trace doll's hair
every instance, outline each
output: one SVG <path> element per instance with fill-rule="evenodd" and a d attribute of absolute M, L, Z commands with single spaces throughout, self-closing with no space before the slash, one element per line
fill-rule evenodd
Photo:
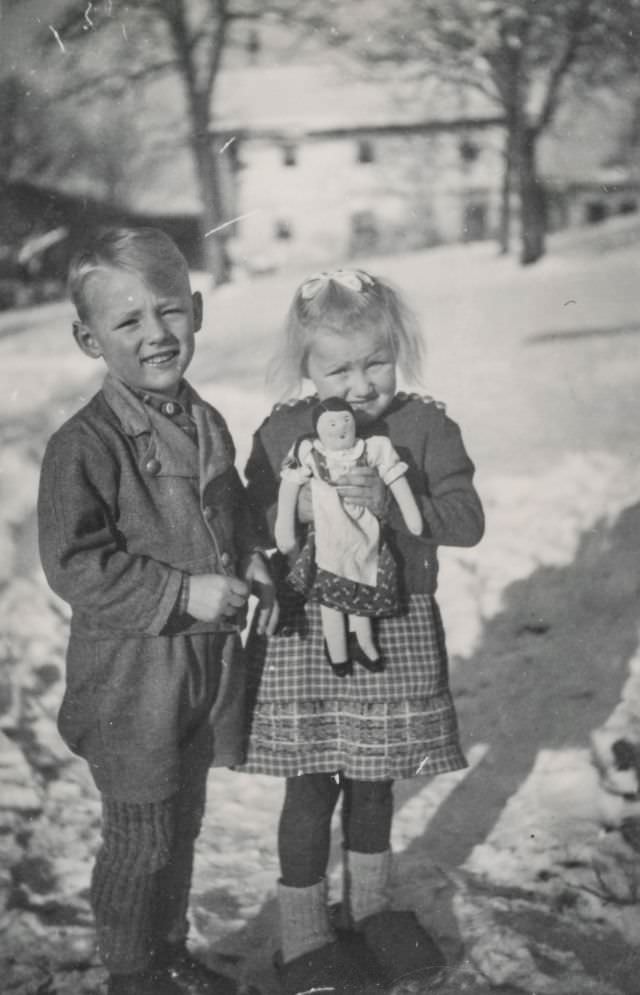
<path fill-rule="evenodd" d="M 352 407 L 346 400 L 336 397 L 329 397 L 316 403 L 312 410 L 312 422 L 314 431 L 317 431 L 317 425 L 320 418 L 324 413 L 331 412 L 349 412 L 355 419 L 355 415 Z"/>
<path fill-rule="evenodd" d="M 173 240 L 160 229 L 150 226 L 141 228 L 112 227 L 101 229 L 89 243 L 75 253 L 70 262 L 68 281 L 68 290 L 80 320 L 85 321 L 90 317 L 86 292 L 86 283 L 91 276 L 106 268 L 124 269 L 139 275 L 153 285 L 174 287 L 184 281 L 189 285 L 189 273 L 187 261 Z"/>
<path fill-rule="evenodd" d="M 362 270 L 338 270 L 331 273 L 321 273 L 307 279 L 297 288 L 286 318 L 281 346 L 269 366 L 268 380 L 276 385 L 282 395 L 287 396 L 299 390 L 302 381 L 307 375 L 307 360 L 313 337 L 319 330 L 336 332 L 346 338 L 353 332 L 381 329 L 392 349 L 393 357 L 407 383 L 419 383 L 424 353 L 424 342 L 416 317 L 403 300 L 399 292 L 387 282 Z"/>

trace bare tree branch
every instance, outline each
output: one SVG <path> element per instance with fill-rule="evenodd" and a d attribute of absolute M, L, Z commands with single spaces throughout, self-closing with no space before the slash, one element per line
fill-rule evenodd
<path fill-rule="evenodd" d="M 591 9 L 591 0 L 581 0 L 574 12 L 569 12 L 566 43 L 557 62 L 551 68 L 544 100 L 535 127 L 538 132 L 542 131 L 549 125 L 556 113 L 558 107 L 562 85 L 572 67 L 575 63 L 581 50 L 585 33 L 592 24 Z"/>

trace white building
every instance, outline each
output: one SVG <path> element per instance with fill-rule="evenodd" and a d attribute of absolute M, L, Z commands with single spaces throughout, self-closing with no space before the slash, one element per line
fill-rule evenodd
<path fill-rule="evenodd" d="M 223 74 L 212 126 L 212 140 L 227 164 L 228 197 L 240 217 L 233 242 L 233 255 L 250 269 L 270 268 L 295 260 L 305 265 L 343 260 L 352 255 L 420 248 L 444 242 L 493 237 L 497 229 L 502 168 L 503 133 L 497 109 L 479 98 L 460 97 L 438 84 L 392 86 L 341 77 L 335 69 L 287 66 L 279 68 L 245 68 Z"/>

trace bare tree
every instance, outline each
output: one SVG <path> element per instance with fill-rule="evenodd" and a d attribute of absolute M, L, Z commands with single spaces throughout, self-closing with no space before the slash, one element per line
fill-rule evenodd
<path fill-rule="evenodd" d="M 219 158 L 210 141 L 210 115 L 230 23 L 234 20 L 255 18 L 258 14 L 249 7 L 242 8 L 239 0 L 233 9 L 230 0 L 140 0 L 130 4 L 112 0 L 87 5 L 85 0 L 74 0 L 65 4 L 47 38 L 48 46 L 65 45 L 71 57 L 57 91 L 58 98 L 77 98 L 79 85 L 86 99 L 97 93 L 114 93 L 147 81 L 153 76 L 176 74 L 183 86 L 187 113 L 187 140 L 192 153 L 202 207 L 200 221 L 204 264 L 218 284 L 229 278 L 229 267 L 225 244 L 225 205 Z"/>
<path fill-rule="evenodd" d="M 384 74 L 402 72 L 419 76 L 435 75 L 457 87 L 475 89 L 486 95 L 503 112 L 505 125 L 505 175 L 503 185 L 503 241 L 508 238 L 508 207 L 512 180 L 519 197 L 521 225 L 521 262 L 534 263 L 545 251 L 545 201 L 537 166 L 538 138 L 548 129 L 571 88 L 618 80 L 629 72 L 630 61 L 637 60 L 640 31 L 640 0 L 562 0 L 429 0 L 354 0 L 349 5 L 330 1 L 303 0 L 293 6 L 292 16 L 305 18 L 316 31 L 322 31 L 334 45 L 348 48 L 366 64 Z"/>

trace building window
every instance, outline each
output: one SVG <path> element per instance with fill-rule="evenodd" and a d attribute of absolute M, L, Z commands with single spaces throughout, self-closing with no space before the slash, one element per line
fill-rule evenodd
<path fill-rule="evenodd" d="M 276 221 L 274 228 L 274 237 L 278 240 L 290 240 L 293 236 L 293 231 L 290 222 L 282 219 Z"/>
<path fill-rule="evenodd" d="M 350 220 L 351 229 L 349 250 L 351 255 L 356 255 L 369 253 L 377 249 L 379 240 L 379 229 L 377 220 L 374 211 L 364 210 L 353 213 Z"/>
<path fill-rule="evenodd" d="M 462 237 L 464 242 L 483 240 L 488 238 L 488 208 L 486 203 L 479 201 L 469 203 L 464 206 L 463 221 L 463 228 Z"/>
<path fill-rule="evenodd" d="M 357 162 L 363 164 L 371 163 L 375 161 L 375 152 L 373 142 L 367 138 L 358 140 L 357 147 Z"/>
<path fill-rule="evenodd" d="M 635 213 L 638 209 L 638 205 L 636 199 L 626 199 L 621 201 L 618 210 L 619 214 L 626 214 Z"/>
<path fill-rule="evenodd" d="M 476 161 L 480 154 L 480 148 L 477 143 L 469 139 L 463 139 L 459 145 L 459 154 L 463 163 L 470 164 Z"/>
<path fill-rule="evenodd" d="M 251 28 L 248 34 L 246 45 L 247 51 L 252 58 L 255 58 L 261 50 L 261 41 L 259 33 L 255 28 Z"/>
<path fill-rule="evenodd" d="M 293 143 L 289 142 L 282 145 L 282 162 L 285 167 L 295 167 L 297 164 L 297 146 Z"/>
<path fill-rule="evenodd" d="M 592 224 L 600 222 L 606 218 L 608 213 L 606 204 L 601 201 L 594 201 L 586 203 L 585 214 L 585 219 L 587 223 Z"/>

